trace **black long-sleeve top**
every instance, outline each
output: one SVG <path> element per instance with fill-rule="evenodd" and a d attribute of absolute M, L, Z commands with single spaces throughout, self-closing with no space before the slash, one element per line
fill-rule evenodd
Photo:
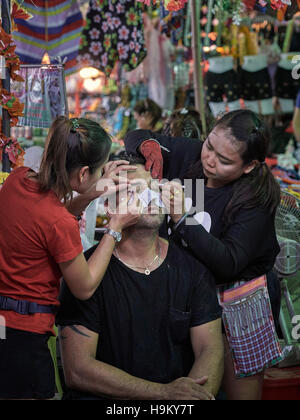
<path fill-rule="evenodd" d="M 223 214 L 233 194 L 234 183 L 217 189 L 204 187 L 204 201 L 205 223 L 194 225 L 183 223 L 171 237 L 188 248 L 191 253 L 212 271 L 218 284 L 230 283 L 240 280 L 249 280 L 269 272 L 273 267 L 277 256 L 280 250 L 276 236 L 273 216 L 265 208 L 240 209 L 224 232 Z M 177 138 L 167 137 L 145 130 L 137 130 L 127 135 L 125 139 L 125 146 L 128 153 L 137 153 L 142 142 L 151 138 L 157 140 L 162 146 L 170 151 L 162 150 L 164 159 L 164 177 L 170 180 L 178 178 L 183 181 L 191 166 L 201 158 L 202 142 L 195 139 Z M 192 199 L 194 206 L 196 199 L 196 190 L 194 187 Z M 201 214 L 197 216 L 201 223 Z"/>

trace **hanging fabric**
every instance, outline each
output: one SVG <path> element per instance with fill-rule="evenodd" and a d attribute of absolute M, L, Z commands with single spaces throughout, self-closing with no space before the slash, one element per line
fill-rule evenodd
<path fill-rule="evenodd" d="M 12 33 L 17 46 L 16 52 L 23 64 L 40 64 L 46 51 L 51 59 L 51 63 L 59 62 L 55 57 L 59 57 L 63 60 L 66 58 L 65 70 L 67 75 L 77 70 L 77 63 L 76 59 L 80 43 L 80 39 L 83 23 L 82 15 L 76 0 L 23 0 L 22 4 L 33 17 L 27 21 L 20 19 L 14 19 L 19 31 Z"/>
<path fill-rule="evenodd" d="M 87 14 L 87 24 L 82 33 L 82 40 L 78 60 L 81 67 L 91 66 L 103 71 L 109 77 L 117 61 L 120 61 L 125 71 L 130 71 L 134 69 L 143 61 L 146 56 L 143 28 L 142 8 L 140 4 L 136 4 L 135 0 L 102 0 L 101 4 L 96 0 L 91 0 L 89 10 Z"/>
<path fill-rule="evenodd" d="M 45 128 L 49 128 L 56 117 L 68 114 L 67 107 L 67 101 L 65 89 L 64 71 L 63 66 L 47 65 L 32 66 L 21 66 L 20 73 L 26 83 L 13 82 L 11 88 L 14 93 L 21 103 L 25 105 L 23 116 L 19 118 L 20 125 L 34 127 Z"/>
<path fill-rule="evenodd" d="M 240 286 L 229 289 L 225 286 L 224 288 L 220 287 L 219 292 L 219 297 L 220 303 L 223 308 L 223 320 L 227 338 L 232 354 L 236 377 L 240 378 L 254 375 L 282 361 L 284 357 L 276 332 L 271 306 L 267 285 L 267 279 L 265 275 L 261 277 L 245 283 Z"/>

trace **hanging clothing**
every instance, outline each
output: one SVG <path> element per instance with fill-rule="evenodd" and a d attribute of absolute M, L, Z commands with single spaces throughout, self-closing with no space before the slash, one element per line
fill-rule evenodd
<path fill-rule="evenodd" d="M 268 69 L 266 68 L 256 72 L 247 71 L 240 67 L 239 72 L 239 76 L 240 94 L 243 99 L 250 101 L 254 101 L 267 99 L 271 99 L 273 94 L 272 91 L 272 86 Z"/>
<path fill-rule="evenodd" d="M 220 74 L 209 71 L 206 73 L 205 80 L 205 88 L 208 102 L 223 102 L 223 97 L 226 96 L 228 103 L 239 100 L 240 95 L 239 88 L 237 80 L 237 74 L 233 69 L 228 71 Z"/>
<path fill-rule="evenodd" d="M 62 66 L 50 66 L 23 67 L 20 70 L 20 74 L 23 78 L 25 82 L 12 82 L 12 90 L 18 99 L 25 105 L 24 109 L 23 116 L 19 118 L 19 123 L 24 126 L 44 128 L 49 128 L 56 117 L 63 115 L 67 115 L 68 109 L 64 86 L 64 76 Z"/>
<path fill-rule="evenodd" d="M 80 43 L 80 39 L 83 23 L 82 15 L 78 4 L 76 0 L 33 0 L 24 0 L 22 4 L 34 17 L 27 21 L 20 19 L 14 19 L 19 31 L 12 34 L 16 44 L 16 53 L 20 58 L 21 63 L 26 64 L 40 64 L 45 53 L 47 52 L 51 60 L 52 64 L 59 62 L 58 56 L 63 60 L 66 58 L 65 70 L 67 75 L 72 73 L 77 70 L 77 63 L 76 59 Z"/>
<path fill-rule="evenodd" d="M 160 32 L 154 28 L 150 32 L 148 48 L 149 62 L 151 66 L 151 71 L 149 75 L 148 87 L 149 91 L 149 98 L 158 104 L 162 109 L 173 110 L 175 101 L 174 92 L 174 88 L 173 69 L 171 61 L 171 56 L 173 52 L 173 48 L 169 39 L 164 35 L 160 34 Z"/>
<path fill-rule="evenodd" d="M 101 70 L 109 77 L 118 59 L 122 64 L 126 72 L 134 69 L 143 61 L 147 54 L 145 48 L 145 44 L 143 32 L 143 22 L 141 4 L 136 4 L 134 0 L 103 0 L 99 2 L 96 0 L 91 0 L 87 17 L 87 24 L 82 33 L 82 41 L 78 57 L 78 61 L 81 67 L 91 66 Z"/>

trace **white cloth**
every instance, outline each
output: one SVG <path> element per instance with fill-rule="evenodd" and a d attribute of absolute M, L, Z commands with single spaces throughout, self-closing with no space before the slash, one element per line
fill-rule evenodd
<path fill-rule="evenodd" d="M 32 146 L 25 151 L 24 160 L 24 166 L 30 168 L 34 171 L 38 173 L 40 168 L 41 160 L 42 162 L 42 157 L 44 150 L 42 147 L 38 146 Z"/>

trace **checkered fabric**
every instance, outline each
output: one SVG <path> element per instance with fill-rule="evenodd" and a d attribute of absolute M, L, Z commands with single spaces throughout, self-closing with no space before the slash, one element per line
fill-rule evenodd
<path fill-rule="evenodd" d="M 266 368 L 278 363 L 281 359 L 281 350 L 277 338 L 274 334 L 274 328 L 271 321 L 254 332 L 253 332 L 242 337 L 230 337 L 230 346 L 232 349 L 237 376 L 248 376 L 262 371 Z"/>
<path fill-rule="evenodd" d="M 226 334 L 232 354 L 236 377 L 240 378 L 257 374 L 265 369 L 278 363 L 283 360 L 284 356 L 280 346 L 274 322 L 267 284 L 266 276 L 261 277 L 247 282 L 242 281 L 228 285 L 224 285 L 218 288 L 218 294 L 219 302 L 223 309 L 223 321 Z"/>

